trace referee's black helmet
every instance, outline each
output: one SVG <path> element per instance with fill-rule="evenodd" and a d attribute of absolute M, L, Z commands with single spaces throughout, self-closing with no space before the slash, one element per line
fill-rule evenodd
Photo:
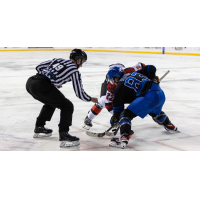
<path fill-rule="evenodd" d="M 83 50 L 79 49 L 75 49 L 71 51 L 70 55 L 70 59 L 75 60 L 73 61 L 77 61 L 80 57 L 82 62 L 83 63 L 87 61 L 87 55 Z"/>

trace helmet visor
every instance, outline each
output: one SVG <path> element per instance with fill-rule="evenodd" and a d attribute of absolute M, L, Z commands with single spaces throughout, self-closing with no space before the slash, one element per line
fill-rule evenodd
<path fill-rule="evenodd" d="M 116 84 L 115 83 L 114 79 L 112 79 L 108 81 L 112 84 Z"/>
<path fill-rule="evenodd" d="M 114 78 L 115 77 L 111 78 L 110 76 L 107 76 L 109 82 L 113 84 L 115 83 Z"/>
<path fill-rule="evenodd" d="M 87 63 L 86 59 L 85 61 L 84 59 L 82 62 L 82 67 L 84 67 Z"/>

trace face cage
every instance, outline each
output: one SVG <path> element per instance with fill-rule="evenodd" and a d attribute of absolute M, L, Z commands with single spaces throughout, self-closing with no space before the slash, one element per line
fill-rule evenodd
<path fill-rule="evenodd" d="M 81 65 L 82 67 L 86 65 L 87 62 L 88 61 L 83 58 L 81 58 L 81 63 L 82 64 L 78 65 L 78 69 Z M 81 57 L 77 58 L 75 62 L 77 63 L 77 60 Z"/>
<path fill-rule="evenodd" d="M 115 84 L 114 78 L 116 77 L 111 78 L 113 79 L 109 79 L 109 81 L 111 84 Z"/>

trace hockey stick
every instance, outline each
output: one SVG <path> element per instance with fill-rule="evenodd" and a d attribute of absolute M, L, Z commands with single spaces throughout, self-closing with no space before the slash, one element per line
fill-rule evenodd
<path fill-rule="evenodd" d="M 170 71 L 168 70 L 160 79 L 161 82 L 162 80 Z"/>
<path fill-rule="evenodd" d="M 97 133 L 89 131 L 86 131 L 86 133 L 88 136 L 95 137 L 102 137 L 106 135 L 109 136 L 115 136 L 118 131 L 120 126 L 119 126 L 118 122 L 117 124 L 115 124 L 109 128 L 109 129 L 102 133 Z M 110 132 L 108 132 L 114 128 L 116 127 L 116 129 L 114 133 Z"/>
<path fill-rule="evenodd" d="M 116 124 L 111 127 L 106 131 L 102 133 L 97 133 L 89 131 L 86 131 L 86 133 L 88 136 L 95 137 L 102 137 L 106 135 L 109 136 L 115 136 L 117 133 L 120 127 L 118 123 Z M 159 79 L 161 83 L 162 79 L 170 72 L 169 70 Z M 108 132 L 114 128 L 115 128 L 117 129 L 113 132 Z"/>

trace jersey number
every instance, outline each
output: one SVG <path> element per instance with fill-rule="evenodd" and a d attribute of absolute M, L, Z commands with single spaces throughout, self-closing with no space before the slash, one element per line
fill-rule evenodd
<path fill-rule="evenodd" d="M 110 93 L 107 93 L 106 99 L 110 101 L 113 101 L 114 95 Z"/>
<path fill-rule="evenodd" d="M 61 70 L 64 66 L 59 63 L 53 65 L 53 69 L 55 69 L 57 71 Z"/>
<path fill-rule="evenodd" d="M 150 80 L 145 76 L 136 72 L 134 72 L 130 75 L 132 76 L 127 77 L 127 78 L 124 84 L 128 87 L 135 90 L 135 92 L 137 92 L 139 88 L 140 84 L 143 80 Z"/>

